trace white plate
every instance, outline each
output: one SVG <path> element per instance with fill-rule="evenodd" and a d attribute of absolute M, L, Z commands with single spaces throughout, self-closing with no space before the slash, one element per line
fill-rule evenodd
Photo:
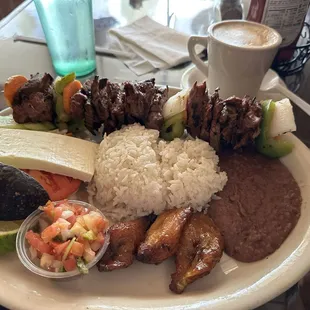
<path fill-rule="evenodd" d="M 52 310 L 87 309 L 91 310 L 96 309 L 159 309 L 163 310 L 182 309 L 234 310 L 253 309 L 279 295 L 293 285 L 310 270 L 310 190 L 310 161 L 309 150 L 294 135 L 288 135 L 295 145 L 295 149 L 290 155 L 283 159 L 283 163 L 289 168 L 301 188 L 303 200 L 301 217 L 296 227 L 279 249 L 267 259 L 248 264 L 238 262 L 225 255 L 210 275 L 195 282 L 181 295 L 175 295 L 169 291 L 170 275 L 174 270 L 174 264 L 172 259 L 157 266 L 144 264 L 137 262 L 125 270 L 120 270 L 109 273 L 99 273 L 96 267 L 92 269 L 89 275 L 69 280 L 58 281 L 45 279 L 35 275 L 24 268 L 14 253 L 0 257 L 0 303 L 11 309 L 48 309 Z M 2 115 L 9 113 L 11 109 L 7 109 Z"/>

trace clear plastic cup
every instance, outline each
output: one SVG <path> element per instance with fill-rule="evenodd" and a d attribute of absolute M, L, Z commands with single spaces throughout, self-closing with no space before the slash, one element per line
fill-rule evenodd
<path fill-rule="evenodd" d="M 29 245 L 25 238 L 26 232 L 36 226 L 40 217 L 44 212 L 38 209 L 37 209 L 26 218 L 21 225 L 16 238 L 16 248 L 17 254 L 22 264 L 29 270 L 38 275 L 46 278 L 57 279 L 62 279 L 82 275 L 78 269 L 72 271 L 66 272 L 56 272 L 48 271 L 44 269 L 37 265 L 31 260 L 29 250 Z M 85 266 L 89 269 L 96 265 L 106 251 L 109 244 L 109 235 L 106 231 L 105 238 L 105 242 L 102 247 L 97 253 L 93 261 Z M 100 210 L 89 204 L 81 201 L 73 200 L 68 200 L 69 203 L 73 203 L 78 204 L 86 208 L 99 213 L 105 218 L 103 214 Z"/>
<path fill-rule="evenodd" d="M 39 17 L 44 33 L 54 68 L 57 74 L 61 75 L 65 75 L 72 72 L 76 72 L 76 76 L 83 76 L 92 72 L 96 69 L 95 50 L 95 46 L 94 25 L 92 11 L 92 0 L 34 0 Z"/>

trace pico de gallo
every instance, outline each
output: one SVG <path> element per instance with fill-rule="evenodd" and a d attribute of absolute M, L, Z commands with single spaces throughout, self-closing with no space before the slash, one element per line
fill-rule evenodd
<path fill-rule="evenodd" d="M 44 212 L 39 219 L 38 226 L 26 232 L 25 237 L 29 245 L 29 251 L 31 260 L 40 265 L 41 268 L 53 272 L 68 272 L 77 269 L 82 273 L 89 273 L 86 265 L 94 260 L 97 253 L 105 243 L 105 238 L 109 223 L 99 212 L 88 209 L 81 204 L 70 202 L 67 199 L 59 202 L 53 202 L 49 201 L 46 205 L 39 208 Z"/>

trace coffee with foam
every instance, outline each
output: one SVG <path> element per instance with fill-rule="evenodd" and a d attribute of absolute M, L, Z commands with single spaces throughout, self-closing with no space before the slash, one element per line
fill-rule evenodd
<path fill-rule="evenodd" d="M 244 23 L 233 22 L 229 23 L 223 23 L 216 26 L 213 30 L 213 36 L 218 40 L 224 43 L 235 46 L 239 47 L 258 48 L 263 47 L 267 47 L 275 44 L 278 40 L 278 35 L 273 30 L 262 25 L 258 25 L 249 23 Z"/>

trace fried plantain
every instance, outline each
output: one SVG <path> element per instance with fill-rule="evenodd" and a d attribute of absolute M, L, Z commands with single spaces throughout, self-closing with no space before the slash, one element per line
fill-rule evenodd
<path fill-rule="evenodd" d="M 176 254 L 176 272 L 171 275 L 172 280 L 170 286 L 170 290 L 178 294 L 182 293 L 187 286 L 188 285 L 196 280 L 209 274 L 211 271 L 220 260 L 223 253 L 224 243 L 223 238 L 218 229 L 208 215 L 201 213 L 194 213 L 184 227 Z"/>
<path fill-rule="evenodd" d="M 150 224 L 150 217 L 143 217 L 138 219 L 126 222 L 122 222 L 112 225 L 109 230 L 110 236 L 110 243 L 106 252 L 102 258 L 98 263 L 98 270 L 101 271 L 113 271 L 113 270 L 126 268 L 132 264 L 138 247 L 140 243 L 144 240 L 146 231 Z"/>
<path fill-rule="evenodd" d="M 154 264 L 158 264 L 171 256 L 175 254 L 184 225 L 191 215 L 191 208 L 180 208 L 166 211 L 160 214 L 147 232 L 145 240 L 138 248 L 137 257 L 138 260 L 144 263 Z"/>

